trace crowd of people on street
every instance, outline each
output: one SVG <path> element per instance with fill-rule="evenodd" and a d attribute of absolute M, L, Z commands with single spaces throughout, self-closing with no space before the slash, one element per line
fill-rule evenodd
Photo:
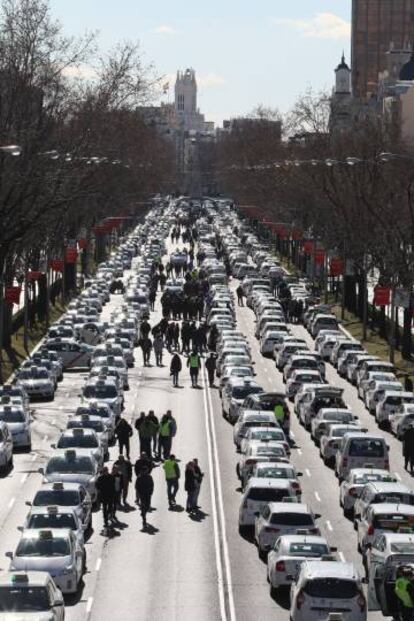
<path fill-rule="evenodd" d="M 168 503 L 170 510 L 176 506 L 176 496 L 179 489 L 179 481 L 181 477 L 180 467 L 175 455 L 171 453 L 173 440 L 177 432 L 177 423 L 169 409 L 159 420 L 153 409 L 147 413 L 141 412 L 134 425 L 138 435 L 140 455 L 132 468 L 130 458 L 130 440 L 134 433 L 131 424 L 121 416 L 116 424 L 115 435 L 118 443 L 119 457 L 114 463 L 111 472 L 107 466 L 103 467 L 96 483 L 103 514 L 105 529 L 117 522 L 117 510 L 122 508 L 129 510 L 128 497 L 129 487 L 132 482 L 133 471 L 135 475 L 135 497 L 141 513 L 143 530 L 148 528 L 147 515 L 151 508 L 151 500 L 154 490 L 153 470 L 161 461 L 166 482 Z M 187 494 L 186 511 L 191 514 L 199 510 L 198 500 L 203 474 L 198 463 L 198 459 L 194 458 L 186 464 L 184 489 Z"/>

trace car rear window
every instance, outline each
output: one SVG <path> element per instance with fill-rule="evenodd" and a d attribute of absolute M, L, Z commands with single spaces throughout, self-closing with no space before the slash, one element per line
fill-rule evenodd
<path fill-rule="evenodd" d="M 349 457 L 355 457 L 380 458 L 384 457 L 385 449 L 384 442 L 380 440 L 358 439 L 352 439 L 350 443 L 349 452 Z"/>
<path fill-rule="evenodd" d="M 390 514 L 382 514 L 375 516 L 373 520 L 373 524 L 374 528 L 391 531 L 397 531 L 401 528 L 412 528 L 414 525 L 414 515 L 407 515 L 400 513 L 394 513 Z"/>
<path fill-rule="evenodd" d="M 263 488 L 255 488 L 257 487 L 251 489 L 248 493 L 247 499 L 255 501 L 278 502 L 284 500 L 282 499 L 290 495 L 288 490 L 284 489 L 271 488 L 267 487 Z"/>
<path fill-rule="evenodd" d="M 273 524 L 277 524 L 289 526 L 313 526 L 314 522 L 313 517 L 309 514 L 304 513 L 288 512 L 283 513 L 277 513 L 272 515 L 270 522 Z"/>
<path fill-rule="evenodd" d="M 308 580 L 304 588 L 305 593 L 312 597 L 328 599 L 350 599 L 356 597 L 359 593 L 359 591 L 357 583 L 353 581 L 336 578 L 321 578 L 319 579 Z"/>

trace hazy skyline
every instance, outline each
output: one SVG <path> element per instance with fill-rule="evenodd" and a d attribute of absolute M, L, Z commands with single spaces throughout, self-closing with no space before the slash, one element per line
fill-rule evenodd
<path fill-rule="evenodd" d="M 52 12 L 62 23 L 67 34 L 79 35 L 88 30 L 98 30 L 100 46 L 104 50 L 111 48 L 117 41 L 127 39 L 140 40 L 145 60 L 154 63 L 158 73 L 171 82 L 170 101 L 173 96 L 173 84 L 177 70 L 192 67 L 196 70 L 199 89 L 198 105 L 207 118 L 221 124 L 223 119 L 248 113 L 259 104 L 286 111 L 310 84 L 315 90 L 333 88 L 335 68 L 344 49 L 349 63 L 351 0 L 297 0 L 294 4 L 279 0 L 260 0 L 255 3 L 213 0 L 200 6 L 179 0 L 173 3 L 161 0 L 155 4 L 125 0 L 115 3 L 111 0 L 73 0 L 69 3 L 61 0 L 51 0 Z"/>

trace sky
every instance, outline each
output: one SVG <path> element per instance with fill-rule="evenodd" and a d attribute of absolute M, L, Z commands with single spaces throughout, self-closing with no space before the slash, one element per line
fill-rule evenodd
<path fill-rule="evenodd" d="M 196 70 L 198 86 L 198 106 L 208 120 L 221 124 L 223 120 L 247 114 L 259 105 L 278 109 L 285 112 L 292 106 L 297 97 L 310 86 L 316 90 L 331 89 L 334 83 L 334 71 L 344 50 L 349 60 L 351 0 L 207 0 L 116 0 L 50 0 L 52 15 L 60 20 L 67 34 L 80 35 L 87 31 L 98 31 L 100 48 L 104 51 L 110 49 L 120 40 L 139 40 L 145 61 L 154 64 L 158 74 L 170 82 L 170 93 L 166 99 L 173 100 L 173 88 L 176 71 L 192 67 Z"/>

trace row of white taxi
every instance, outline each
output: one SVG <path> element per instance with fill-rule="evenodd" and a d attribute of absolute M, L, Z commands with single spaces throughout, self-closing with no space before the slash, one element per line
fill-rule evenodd
<path fill-rule="evenodd" d="M 116 421 L 123 408 L 123 391 L 128 388 L 128 367 L 133 364 L 133 348 L 139 334 L 139 320 L 148 310 L 146 294 L 152 260 L 165 251 L 154 235 L 154 214 L 150 213 L 145 224 L 139 226 L 110 259 L 99 267 L 96 277 L 87 283 L 87 295 L 82 294 L 59 323 L 52 327 L 41 349 L 39 361 L 29 367 L 32 374 L 34 368 L 52 371 L 42 364 L 47 360 L 60 362 L 62 371 L 67 368 L 88 369 L 90 374 L 83 387 L 79 406 L 67 420 L 67 428 L 52 446 L 53 452 L 40 471 L 44 480 L 32 500 L 25 503 L 31 508 L 21 528 L 21 536 L 15 551 L 6 553 L 10 559 L 9 571 L 0 576 L 1 611 L 8 614 L 7 618 L 23 620 L 35 618 L 59 621 L 65 618 L 64 596 L 78 592 L 87 564 L 85 541 L 92 529 L 93 508 L 97 501 L 96 481 L 104 461 L 109 458 L 109 443 L 114 440 Z M 29 412 L 29 400 L 50 398 L 47 393 L 29 392 L 19 370 L 13 384 L 0 387 L 0 421 L 3 411 L 22 409 Z M 114 278 L 121 277 L 125 268 L 130 268 L 133 259 L 133 268 L 122 303 L 108 325 L 99 321 L 102 308 L 109 299 L 109 287 Z M 13 435 L 13 423 L 6 418 L 4 423 Z M 93 345 L 84 343 L 87 332 Z M 159 234 L 165 237 L 165 231 L 160 225 Z M 0 435 L 5 428 L 0 425 Z"/>

